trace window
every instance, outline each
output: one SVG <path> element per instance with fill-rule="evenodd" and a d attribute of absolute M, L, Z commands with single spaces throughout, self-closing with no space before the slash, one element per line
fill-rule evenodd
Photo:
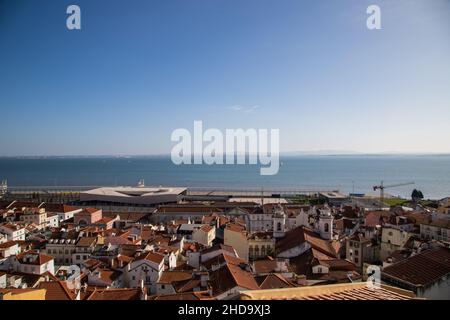
<path fill-rule="evenodd" d="M 359 251 L 357 250 L 355 250 L 355 255 L 359 255 Z"/>
<path fill-rule="evenodd" d="M 80 260 L 80 255 L 76 255 L 76 259 L 79 260 Z"/>
<path fill-rule="evenodd" d="M 355 263 L 359 263 L 359 259 L 357 258 L 355 258 L 354 261 Z"/>
<path fill-rule="evenodd" d="M 279 221 L 277 224 L 277 231 L 281 231 L 281 224 Z"/>
<path fill-rule="evenodd" d="M 161 285 L 161 289 L 165 290 L 163 289 L 165 289 L 165 285 L 163 285 L 165 284 Z"/>
<path fill-rule="evenodd" d="M 325 223 L 324 228 L 324 232 L 329 232 L 329 224 L 327 223 Z"/>

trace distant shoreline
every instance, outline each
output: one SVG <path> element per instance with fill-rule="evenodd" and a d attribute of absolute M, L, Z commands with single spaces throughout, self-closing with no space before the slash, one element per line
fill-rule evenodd
<path fill-rule="evenodd" d="M 450 156 L 450 153 L 297 153 L 280 153 L 280 157 L 285 158 L 310 157 L 446 157 Z M 154 155 L 40 155 L 6 156 L 0 156 L 0 159 L 96 159 L 113 158 L 117 159 L 138 158 L 170 158 L 170 154 L 156 154 Z"/>

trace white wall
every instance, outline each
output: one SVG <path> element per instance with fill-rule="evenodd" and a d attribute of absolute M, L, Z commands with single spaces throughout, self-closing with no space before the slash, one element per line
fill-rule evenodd
<path fill-rule="evenodd" d="M 448 274 L 448 275 L 444 277 L 439 281 L 433 284 L 433 285 L 422 290 L 419 289 L 417 293 L 418 296 L 433 300 L 450 300 L 450 274 Z"/>
<path fill-rule="evenodd" d="M 6 288 L 7 280 L 6 274 L 5 274 L 1 276 L 0 277 L 0 288 Z"/>
<path fill-rule="evenodd" d="M 278 258 L 293 258 L 299 256 L 311 248 L 310 244 L 307 242 L 305 242 L 300 245 L 285 251 L 281 252 L 280 251 L 277 255 Z"/>

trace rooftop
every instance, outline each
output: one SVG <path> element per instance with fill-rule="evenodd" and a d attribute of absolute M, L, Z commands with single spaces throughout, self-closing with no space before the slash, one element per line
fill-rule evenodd
<path fill-rule="evenodd" d="M 241 300 L 410 300 L 416 298 L 412 292 L 384 285 L 379 288 L 370 288 L 364 283 L 351 283 L 349 284 L 321 285 L 319 286 L 301 287 L 277 289 L 273 289 L 249 291 L 241 291 Z"/>
<path fill-rule="evenodd" d="M 164 256 L 158 253 L 151 252 L 147 252 L 142 254 L 135 259 L 137 261 L 143 259 L 159 264 L 164 260 Z"/>
<path fill-rule="evenodd" d="M 116 187 L 103 187 L 86 191 L 80 192 L 80 201 L 91 201 L 110 202 L 134 204 L 145 205 L 151 205 L 161 203 L 176 202 L 178 196 L 182 194 L 187 190 L 186 188 L 172 187 L 133 187 L 120 186 Z"/>
<path fill-rule="evenodd" d="M 317 234 L 310 229 L 305 227 L 298 227 L 287 232 L 284 237 L 279 240 L 276 244 L 276 248 L 277 252 L 283 252 L 293 248 L 300 245 L 305 242 L 308 242 L 311 246 L 313 248 L 329 256 L 333 257 L 337 256 L 336 250 L 333 246 L 333 242 L 328 240 L 323 239 Z"/>
<path fill-rule="evenodd" d="M 17 260 L 21 263 L 23 264 L 36 265 L 42 265 L 54 259 L 52 258 L 54 257 L 41 253 L 40 253 L 33 251 L 29 251 L 20 254 L 16 256 Z"/>
<path fill-rule="evenodd" d="M 450 249 L 441 247 L 441 248 L 427 250 L 398 262 L 383 269 L 382 274 L 383 278 L 387 277 L 416 287 L 429 285 L 440 279 L 444 276 L 450 274 Z"/>
<path fill-rule="evenodd" d="M 41 289 L 45 289 L 46 291 L 45 300 L 74 300 L 76 296 L 76 294 L 74 290 L 73 289 L 69 289 L 66 282 L 64 281 L 53 281 L 49 282 L 43 282 L 39 283 L 38 288 Z"/>

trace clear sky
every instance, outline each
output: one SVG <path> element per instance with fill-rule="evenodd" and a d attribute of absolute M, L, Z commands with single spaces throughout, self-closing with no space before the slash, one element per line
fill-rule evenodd
<path fill-rule="evenodd" d="M 117 1 L 107 0 L 0 0 L 0 155 L 54 155 L 153 154 L 171 153 L 170 133 L 177 128 L 193 129 L 193 120 L 203 120 L 205 127 L 228 128 L 279 128 L 281 151 L 339 150 L 365 152 L 450 152 L 450 0 L 185 0 Z M 82 31 L 69 31 L 66 27 L 66 9 L 72 3 L 81 7 Z M 381 6 L 382 30 L 368 30 L 366 9 L 371 3 Z"/>

